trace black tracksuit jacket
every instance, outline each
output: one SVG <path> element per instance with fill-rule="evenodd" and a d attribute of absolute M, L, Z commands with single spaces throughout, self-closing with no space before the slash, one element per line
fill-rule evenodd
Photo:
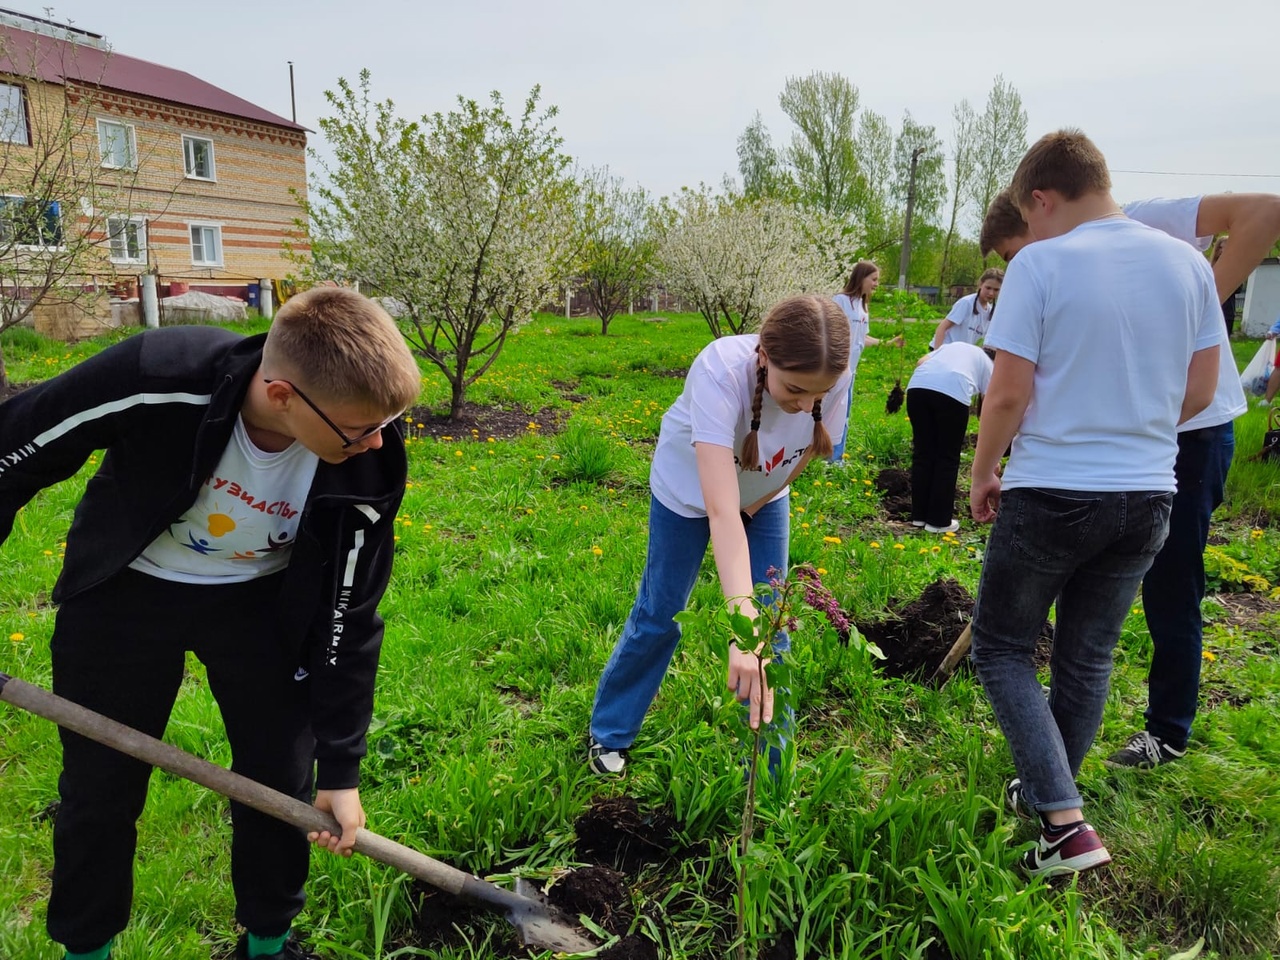
<path fill-rule="evenodd" d="M 251 378 L 258 369 L 265 335 L 248 338 L 213 327 L 176 327 L 138 333 L 50 380 L 25 390 L 0 405 L 0 544 L 10 535 L 17 511 L 42 489 L 74 475 L 96 449 L 107 451 L 76 509 L 53 599 L 64 602 L 118 574 L 191 505 L 229 442 Z M 396 519 L 408 468 L 398 425 L 384 429 L 382 446 L 336 466 L 320 461 L 305 505 L 275 612 L 279 639 L 308 677 L 319 789 L 339 789 L 358 785 L 384 625 L 376 609 L 390 577 Z"/>

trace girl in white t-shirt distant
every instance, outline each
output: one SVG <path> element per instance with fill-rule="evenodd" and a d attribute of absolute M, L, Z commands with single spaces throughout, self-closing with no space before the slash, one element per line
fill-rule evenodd
<path fill-rule="evenodd" d="M 932 343 L 932 350 L 946 343 L 963 342 L 976 345 L 984 339 L 992 316 L 996 299 L 1004 280 L 1004 271 L 997 268 L 988 268 L 980 277 L 978 292 L 958 299 L 948 314 L 936 328 Z"/>
<path fill-rule="evenodd" d="M 911 477 L 912 499 L 912 524 L 931 533 L 955 532 L 960 527 L 954 515 L 955 489 L 973 396 L 986 393 L 994 362 L 982 348 L 966 343 L 948 343 L 929 353 L 921 360 L 908 384 L 906 403 L 913 436 L 913 456 Z"/>
<path fill-rule="evenodd" d="M 843 291 L 832 298 L 848 318 L 851 334 L 849 367 L 851 376 L 846 408 L 851 411 L 852 402 L 853 380 L 864 346 L 874 346 L 886 342 L 869 335 L 869 299 L 879 285 L 880 270 L 873 262 L 862 260 L 856 263 Z M 847 439 L 847 416 L 845 422 L 837 424 L 833 420 L 834 434 L 837 438 L 830 460 L 836 463 L 842 462 Z M 888 341 L 891 345 L 902 346 L 902 337 Z"/>
<path fill-rule="evenodd" d="M 682 394 L 664 415 L 650 475 L 651 499 L 648 551 L 637 599 L 598 684 L 590 725 L 589 765 L 596 774 L 619 774 L 667 668 L 682 632 L 673 617 L 686 606 L 710 541 L 724 598 L 741 613 L 755 617 L 754 584 L 768 582 L 770 569 L 785 571 L 788 559 L 789 485 L 810 459 L 828 457 L 833 446 L 823 420 L 843 424 L 849 381 L 850 327 L 842 312 L 829 297 L 805 296 L 781 301 L 766 316 L 759 334 L 724 337 L 708 345 L 692 363 Z M 772 721 L 773 694 L 760 680 L 755 653 L 730 647 L 728 686 L 748 706 L 751 727 Z M 786 649 L 787 637 L 774 637 L 774 651 Z"/>

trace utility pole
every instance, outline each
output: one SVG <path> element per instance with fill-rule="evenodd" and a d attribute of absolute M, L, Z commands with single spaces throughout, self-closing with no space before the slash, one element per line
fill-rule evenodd
<path fill-rule="evenodd" d="M 901 248 L 898 290 L 906 290 L 906 281 L 910 260 L 910 241 L 913 210 L 916 194 L 916 177 L 918 161 L 925 151 L 925 147 L 917 147 L 912 151 L 903 239 Z"/>
<path fill-rule="evenodd" d="M 291 108 L 292 119 L 295 124 L 297 122 L 295 89 L 294 78 L 294 65 L 292 60 L 288 62 L 290 88 Z"/>

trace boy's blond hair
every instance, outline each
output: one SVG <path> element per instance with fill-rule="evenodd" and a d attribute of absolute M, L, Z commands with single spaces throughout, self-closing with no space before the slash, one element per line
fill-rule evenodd
<path fill-rule="evenodd" d="M 354 290 L 338 287 L 316 287 L 289 299 L 276 314 L 263 348 L 263 368 L 268 377 L 297 381 L 304 389 L 332 402 L 357 402 L 390 414 L 404 410 L 419 397 L 422 374 L 394 320 L 381 306 Z"/>
<path fill-rule="evenodd" d="M 1095 144 L 1078 129 L 1068 128 L 1044 135 L 1025 154 L 1014 174 L 1010 188 L 1012 200 L 1020 208 L 1031 206 L 1033 191 L 1053 190 L 1070 202 L 1088 193 L 1109 192 L 1112 184 L 1105 158 Z"/>
<path fill-rule="evenodd" d="M 979 241 L 982 256 L 988 256 L 1006 241 L 1030 234 L 1029 230 L 1016 203 L 1012 200 L 1011 191 L 1007 188 L 997 195 L 986 212 L 981 229 Z"/>

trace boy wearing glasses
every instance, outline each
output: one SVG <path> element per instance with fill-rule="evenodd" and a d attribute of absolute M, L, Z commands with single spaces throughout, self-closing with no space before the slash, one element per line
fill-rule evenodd
<path fill-rule="evenodd" d="M 233 770 L 303 800 L 335 815 L 343 834 L 301 836 L 295 828 L 232 802 L 232 878 L 242 936 L 235 957 L 310 957 L 289 935 L 291 922 L 303 907 L 309 840 L 347 856 L 365 819 L 357 789 L 383 628 L 376 609 L 390 576 L 395 518 L 407 478 L 404 445 L 392 423 L 420 393 L 420 373 L 392 319 L 372 301 L 348 289 L 319 287 L 287 301 L 266 335 L 247 338 L 213 327 L 178 327 L 138 334 L 0 405 L 0 542 L 7 538 L 18 510 L 39 491 L 76 473 L 95 450 L 107 451 L 75 512 L 54 600 L 60 604 L 51 644 L 55 693 L 160 738 L 183 678 L 186 650 L 201 659 L 228 733 Z M 136 822 L 145 802 L 150 767 L 68 731 L 60 731 L 63 753 L 48 930 L 73 959 L 104 960 L 129 919 Z"/>

